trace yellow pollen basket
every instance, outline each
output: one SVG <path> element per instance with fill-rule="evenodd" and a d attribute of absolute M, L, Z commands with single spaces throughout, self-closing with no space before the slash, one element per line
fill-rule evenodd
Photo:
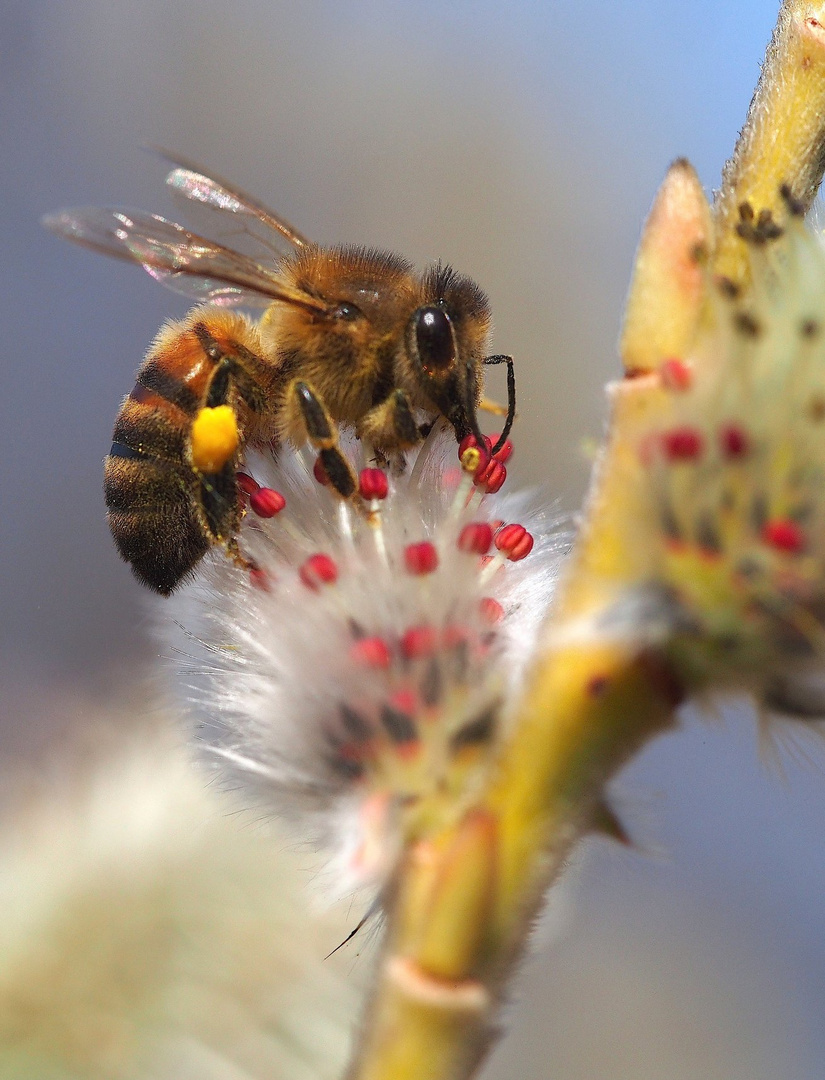
<path fill-rule="evenodd" d="M 191 453 L 193 466 L 204 473 L 218 473 L 237 450 L 240 439 L 235 414 L 229 405 L 221 405 L 214 408 L 204 407 L 198 414 L 193 423 L 191 433 Z"/>

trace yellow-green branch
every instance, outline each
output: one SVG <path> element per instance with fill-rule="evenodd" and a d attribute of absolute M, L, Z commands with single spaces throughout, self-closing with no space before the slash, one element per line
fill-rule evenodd
<path fill-rule="evenodd" d="M 768 211 L 780 225 L 787 217 L 787 208 L 779 189 L 786 184 L 790 193 L 807 211 L 819 189 L 825 165 L 825 4 L 822 0 L 785 0 L 763 64 L 762 73 L 734 153 L 725 168 L 715 207 L 720 237 L 715 259 L 715 270 L 737 284 L 747 284 L 749 271 L 746 247 L 737 233 L 742 203 L 750 203 L 756 218 Z"/>

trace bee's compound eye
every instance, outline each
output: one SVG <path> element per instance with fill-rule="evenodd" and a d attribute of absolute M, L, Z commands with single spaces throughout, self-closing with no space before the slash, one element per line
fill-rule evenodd
<path fill-rule="evenodd" d="M 455 358 L 455 346 L 449 317 L 443 309 L 431 306 L 421 308 L 414 313 L 413 320 L 419 357 L 422 365 L 428 369 L 442 370 L 451 366 Z"/>
<path fill-rule="evenodd" d="M 336 318 L 345 321 L 354 321 L 361 316 L 361 311 L 353 304 L 346 302 L 341 302 L 336 307 L 334 313 Z"/>

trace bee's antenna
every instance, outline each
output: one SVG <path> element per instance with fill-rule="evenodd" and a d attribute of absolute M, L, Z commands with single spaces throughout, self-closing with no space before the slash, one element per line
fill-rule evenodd
<path fill-rule="evenodd" d="M 501 354 L 484 358 L 483 365 L 497 365 L 505 362 L 507 366 L 507 386 L 508 408 L 507 415 L 503 429 L 491 451 L 493 456 L 502 448 L 510 432 L 515 418 L 516 404 L 516 394 L 514 364 L 512 356 Z"/>

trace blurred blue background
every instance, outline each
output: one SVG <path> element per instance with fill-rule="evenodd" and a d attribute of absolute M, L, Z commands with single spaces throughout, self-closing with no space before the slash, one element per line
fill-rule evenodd
<path fill-rule="evenodd" d="M 256 194 L 317 240 L 363 242 L 400 250 L 420 263 L 440 257 L 475 277 L 490 294 L 495 314 L 494 348 L 517 356 L 521 406 L 514 474 L 572 511 L 580 502 L 589 468 L 582 445 L 603 430 L 605 381 L 618 373 L 615 339 L 639 228 L 669 161 L 686 154 L 712 190 L 743 120 L 777 11 L 776 0 L 709 2 L 503 3 L 183 1 L 128 4 L 102 0 L 0 0 L 0 227 L 3 254 L 0 452 L 0 748 L 8 761 L 40 753 L 82 718 L 84 705 L 129 696 L 153 709 L 145 684 L 152 669 L 151 602 L 114 554 L 104 519 L 100 474 L 115 412 L 146 346 L 165 317 L 183 314 L 187 305 L 136 270 L 62 244 L 39 228 L 40 215 L 63 206 L 125 204 L 167 213 L 162 164 L 140 147 L 158 143 L 203 162 Z M 734 707 L 718 725 L 689 718 L 683 731 L 654 745 L 616 784 L 651 859 L 594 844 L 561 899 L 565 935 L 531 959 L 513 1033 L 490 1066 L 490 1075 L 529 1078 L 821 1078 L 825 1073 L 825 818 L 824 749 L 811 740 L 808 765 L 786 758 L 784 783 L 759 760 L 752 718 Z"/>

